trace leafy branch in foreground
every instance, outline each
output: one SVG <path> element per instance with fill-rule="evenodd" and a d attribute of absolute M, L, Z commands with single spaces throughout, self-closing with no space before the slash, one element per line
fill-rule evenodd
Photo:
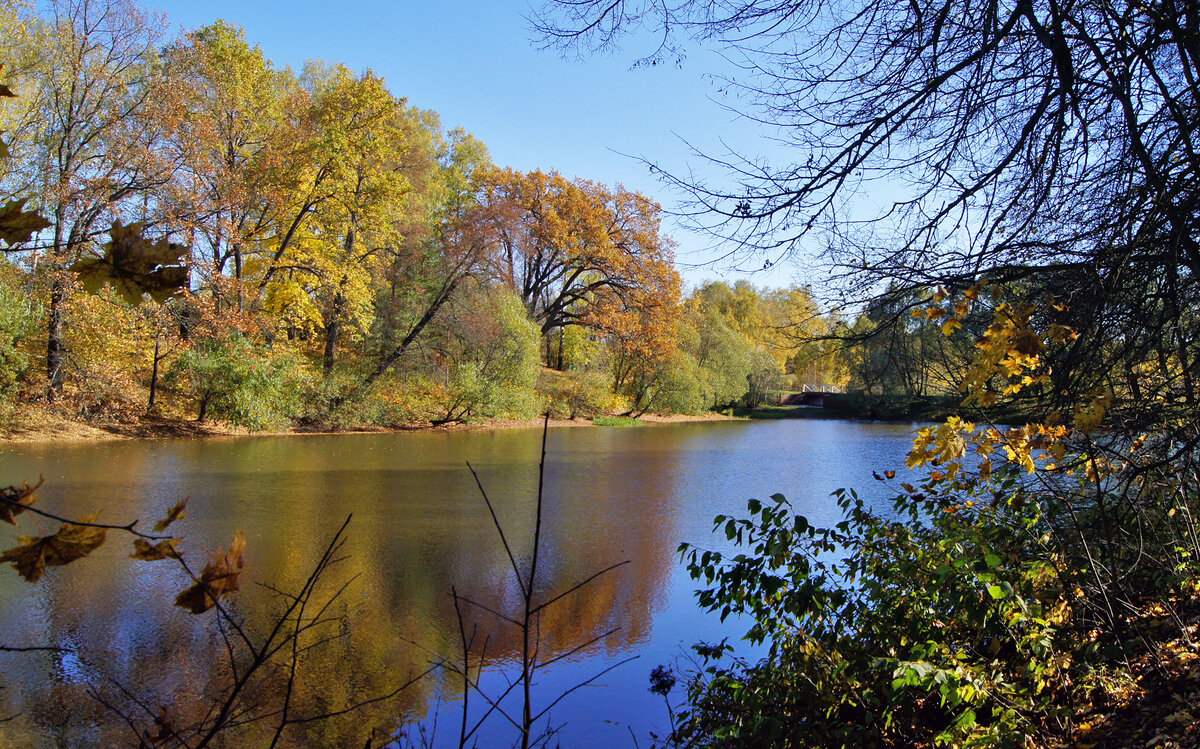
<path fill-rule="evenodd" d="M 725 617 L 737 613 L 753 620 L 747 639 L 771 644 L 768 657 L 756 663 L 721 660 L 732 650 L 726 644 L 697 647 L 707 666 L 689 681 L 690 707 L 681 713 L 673 739 L 682 745 L 910 746 L 914 745 L 1015 746 L 1060 742 L 1080 730 L 1096 710 L 1137 690 L 1129 662 L 1141 655 L 1157 656 L 1164 640 L 1194 637 L 1200 576 L 1198 533 L 1200 440 L 1194 419 L 1161 419 L 1132 435 L 1122 431 L 1111 388 L 1075 394 L 1070 412 L 1050 412 L 1023 426 L 976 425 L 957 417 L 917 431 L 906 465 L 923 472 L 923 480 L 897 480 L 893 470 L 876 479 L 899 484 L 890 508 L 868 505 L 851 492 L 835 492 L 844 519 L 832 527 L 816 528 L 794 513 L 782 495 L 748 503 L 749 518 L 717 517 L 715 528 L 740 549 L 734 556 L 685 544 L 679 548 L 694 579 L 708 586 L 697 594 L 702 606 Z M 1053 375 L 1054 353 L 1075 340 L 1074 333 L 1029 304 L 994 304 L 995 320 L 978 342 L 976 363 L 965 383 L 968 401 L 978 403 L 1040 390 Z M 951 322 L 967 313 L 970 304 L 955 304 L 957 311 L 940 315 Z"/>

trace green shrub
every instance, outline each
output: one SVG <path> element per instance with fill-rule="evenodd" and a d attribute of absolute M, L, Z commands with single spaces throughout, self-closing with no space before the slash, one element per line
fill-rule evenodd
<path fill-rule="evenodd" d="M 0 274 L 0 402 L 7 402 L 14 396 L 20 379 L 29 367 L 30 359 L 23 349 L 22 344 L 30 336 L 36 334 L 42 306 L 32 299 L 29 294 L 21 290 L 9 273 Z"/>
<path fill-rule="evenodd" d="M 831 528 L 814 528 L 778 494 L 768 502 L 750 501 L 748 518 L 716 517 L 716 529 L 739 548 L 733 557 L 685 544 L 680 547 L 692 578 L 708 586 L 698 593 L 701 606 L 724 617 L 738 613 L 753 621 L 747 639 L 770 644 L 769 656 L 754 664 L 730 658 L 727 645 L 697 647 L 707 666 L 689 682 L 690 707 L 680 717 L 675 741 L 688 746 L 1016 746 L 1054 721 L 1070 721 L 1070 707 L 1098 677 L 1096 636 L 1085 634 L 1095 624 L 1080 616 L 1077 582 L 1085 574 L 1079 559 L 1045 542 L 1053 533 L 1038 502 L 1017 481 L 1018 471 L 1010 467 L 989 481 L 933 473 L 922 486 L 907 485 L 889 513 L 872 512 L 852 491 L 835 493 L 844 520 Z"/>
<path fill-rule="evenodd" d="M 488 298 L 493 310 L 496 332 L 487 342 L 455 365 L 450 376 L 451 403 L 450 412 L 457 410 L 461 418 L 531 418 L 541 410 L 541 401 L 536 390 L 540 368 L 540 329 L 527 318 L 524 305 L 516 294 L 496 292 Z"/>
<path fill-rule="evenodd" d="M 598 416 L 593 419 L 593 424 L 597 426 L 618 427 L 639 427 L 645 425 L 642 421 L 636 418 L 619 416 Z"/>
<path fill-rule="evenodd" d="M 235 334 L 220 338 L 207 338 L 199 340 L 173 363 L 167 374 L 168 381 L 181 387 L 197 400 L 197 420 L 202 421 L 211 415 L 254 430 L 286 426 L 303 412 L 304 396 L 309 389 L 312 379 L 305 366 L 290 353 L 267 351 L 255 345 L 245 336 Z"/>
<path fill-rule="evenodd" d="M 627 405 L 623 398 L 610 392 L 608 378 L 599 372 L 566 374 L 545 369 L 541 375 L 538 388 L 545 399 L 546 407 L 553 418 L 591 418 L 626 409 Z"/>

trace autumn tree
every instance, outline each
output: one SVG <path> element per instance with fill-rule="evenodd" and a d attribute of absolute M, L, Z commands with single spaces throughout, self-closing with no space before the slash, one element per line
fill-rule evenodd
<path fill-rule="evenodd" d="M 46 17 L 38 22 L 38 33 L 30 39 L 38 53 L 22 84 L 28 88 L 21 98 L 23 124 L 13 145 L 15 172 L 9 176 L 30 189 L 50 225 L 42 247 L 50 285 L 46 315 L 47 322 L 46 371 L 51 395 L 62 389 L 65 360 L 64 305 L 72 283 L 66 269 L 116 222 L 130 223 L 130 212 L 153 200 L 153 191 L 168 181 L 176 164 L 157 147 L 166 131 L 147 115 L 147 105 L 158 83 L 154 62 L 161 24 L 124 0 L 97 2 L 64 0 L 51 3 Z"/>
<path fill-rule="evenodd" d="M 322 365 L 327 376 L 333 371 L 337 350 L 345 330 L 349 329 L 360 339 L 371 329 L 376 285 L 395 249 L 413 237 L 428 238 L 431 196 L 441 136 L 436 118 L 392 96 L 381 79 L 369 72 L 357 77 L 342 66 L 325 66 L 309 63 L 302 80 L 318 102 L 322 136 L 317 152 L 338 155 L 330 161 L 332 198 L 323 202 L 282 260 L 287 266 L 275 273 L 267 290 L 270 295 L 282 288 L 286 297 L 310 308 L 309 315 L 318 322 L 323 335 Z"/>
<path fill-rule="evenodd" d="M 377 286 L 369 368 L 367 373 L 348 393 L 334 398 L 334 406 L 368 389 L 400 362 L 420 340 L 430 324 L 466 283 L 487 278 L 490 267 L 491 236 L 489 227 L 477 220 L 477 175 L 492 166 L 486 146 L 464 130 L 456 129 L 437 139 L 437 164 L 425 202 L 427 232 L 409 232 L 386 250 L 383 273 Z"/>
<path fill-rule="evenodd" d="M 436 404 L 439 412 L 431 419 L 435 424 L 500 417 L 511 418 L 532 418 L 541 405 L 535 389 L 540 368 L 540 330 L 527 317 L 522 301 L 508 288 L 472 282 L 464 285 L 452 303 L 444 306 L 431 326 L 429 343 L 423 347 L 426 375 L 439 391 Z"/>
<path fill-rule="evenodd" d="M 604 309 L 639 310 L 636 315 L 653 315 L 656 308 L 667 311 L 677 302 L 679 294 L 671 241 L 661 234 L 660 207 L 645 197 L 619 187 L 613 190 L 588 181 L 570 181 L 555 172 L 549 173 L 494 169 L 480 176 L 479 219 L 491 231 L 492 253 L 496 276 L 520 294 L 532 318 L 546 334 L 569 325 L 603 326 Z"/>
<path fill-rule="evenodd" d="M 294 178 L 298 118 L 288 112 L 304 103 L 297 100 L 296 83 L 286 71 L 277 71 L 259 48 L 248 44 L 242 29 L 222 21 L 187 33 L 163 51 L 164 73 L 167 83 L 158 104 L 158 115 L 171 123 L 171 136 L 165 146 L 178 155 L 181 166 L 165 192 L 175 223 L 195 245 L 197 263 L 207 271 L 209 288 L 217 296 L 231 295 L 233 306 L 241 309 L 246 260 L 271 235 L 278 212 L 282 210 L 289 178 Z M 229 290 L 219 280 L 226 274 L 235 281 Z"/>

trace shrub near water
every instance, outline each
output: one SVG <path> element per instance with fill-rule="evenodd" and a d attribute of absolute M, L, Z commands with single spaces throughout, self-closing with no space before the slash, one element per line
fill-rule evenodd
<path fill-rule="evenodd" d="M 933 480 L 895 499 L 896 519 L 888 519 L 867 508 L 853 492 L 836 494 L 845 519 L 834 528 L 813 528 L 779 494 L 766 503 L 750 501 L 748 519 L 717 518 L 718 528 L 747 552 L 726 560 L 721 554 L 685 547 L 690 574 L 712 586 L 700 593 L 700 604 L 709 610 L 750 615 L 754 622 L 748 639 L 771 642 L 770 657 L 755 665 L 714 663 L 690 685 L 694 706 L 682 730 L 689 738 L 710 735 L 732 745 L 799 744 L 811 746 L 859 746 L 865 743 L 958 742 L 1008 745 L 1057 717 L 1081 673 L 1070 673 L 1084 643 L 1072 625 L 1071 592 L 1061 560 L 1038 542 L 1044 525 L 1036 504 L 1007 501 L 994 507 L 983 500 L 993 494 L 979 483 L 945 487 Z"/>
<path fill-rule="evenodd" d="M 708 587 L 698 593 L 701 605 L 722 615 L 743 614 L 753 622 L 747 639 L 771 646 L 767 657 L 756 663 L 730 659 L 726 644 L 697 647 L 707 666 L 689 684 L 690 707 L 679 718 L 674 739 L 685 746 L 1031 746 L 1059 742 L 1086 722 L 1094 709 L 1134 689 L 1130 661 L 1144 653 L 1156 659 L 1155 642 L 1172 636 L 1141 626 L 1148 616 L 1176 623 L 1175 636 L 1188 634 L 1200 573 L 1196 523 L 1200 497 L 1189 480 L 1200 464 L 1192 422 L 1165 422 L 1133 439 L 1102 431 L 1112 394 L 1101 390 L 1077 399 L 1072 415 L 1055 414 L 1021 427 L 976 426 L 953 417 L 938 426 L 918 430 L 907 465 L 926 471 L 920 484 L 901 483 L 889 513 L 865 505 L 852 491 L 836 493 L 844 520 L 830 528 L 814 528 L 780 496 L 748 503 L 748 518 L 717 517 L 715 527 L 739 548 L 733 557 L 683 544 L 681 548 L 692 577 Z M 1014 316 L 1001 304 L 987 336 L 982 339 L 967 402 L 993 400 L 997 389 L 1010 394 L 1040 383 L 1045 367 L 1035 351 L 1067 336 L 1059 326 L 1036 332 L 1027 316 Z M 895 481 L 891 470 L 880 481 Z"/>
<path fill-rule="evenodd" d="M 168 372 L 168 380 L 192 395 L 197 400 L 197 420 L 203 420 L 211 415 L 254 430 L 284 426 L 301 413 L 304 394 L 308 388 L 309 374 L 298 360 L 286 352 L 265 351 L 255 345 L 244 335 L 232 334 L 225 337 L 202 339 L 179 357 Z"/>

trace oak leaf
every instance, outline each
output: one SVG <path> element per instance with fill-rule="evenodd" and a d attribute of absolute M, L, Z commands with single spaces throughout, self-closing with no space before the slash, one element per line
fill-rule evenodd
<path fill-rule="evenodd" d="M 134 540 L 135 553 L 129 554 L 130 558 L 146 561 L 156 561 L 171 558 L 180 559 L 180 552 L 176 549 L 176 545 L 181 539 L 176 538 L 168 539 L 152 545 L 148 541 L 139 538 Z"/>
<path fill-rule="evenodd" d="M 245 542 L 242 532 L 238 531 L 235 535 L 228 552 L 220 548 L 213 560 L 206 564 L 195 583 L 176 597 L 175 605 L 188 609 L 194 614 L 201 614 L 214 606 L 221 598 L 238 589 L 238 578 L 244 565 L 243 555 Z"/>
<path fill-rule="evenodd" d="M 24 211 L 26 199 L 8 201 L 0 210 L 0 240 L 4 241 L 9 248 L 28 241 L 32 238 L 33 234 L 49 226 L 50 222 L 46 220 L 34 211 Z"/>
<path fill-rule="evenodd" d="M 33 487 L 24 482 L 21 488 L 11 486 L 0 489 L 0 520 L 16 525 L 14 518 L 35 502 L 37 498 L 35 492 L 43 484 L 44 478 L 41 478 Z"/>
<path fill-rule="evenodd" d="M 107 529 L 66 522 L 54 535 L 39 537 L 18 537 L 18 546 L 5 551 L 0 557 L 0 562 L 11 562 L 16 571 L 30 583 L 37 582 L 44 572 L 46 567 L 64 565 L 86 556 L 104 542 Z M 94 523 L 98 514 L 94 513 L 81 519 L 80 523 Z"/>
<path fill-rule="evenodd" d="M 189 498 L 185 498 L 177 503 L 169 509 L 167 516 L 162 520 L 158 521 L 153 528 L 153 532 L 157 533 L 165 530 L 173 522 L 186 516 L 185 508 Z"/>

